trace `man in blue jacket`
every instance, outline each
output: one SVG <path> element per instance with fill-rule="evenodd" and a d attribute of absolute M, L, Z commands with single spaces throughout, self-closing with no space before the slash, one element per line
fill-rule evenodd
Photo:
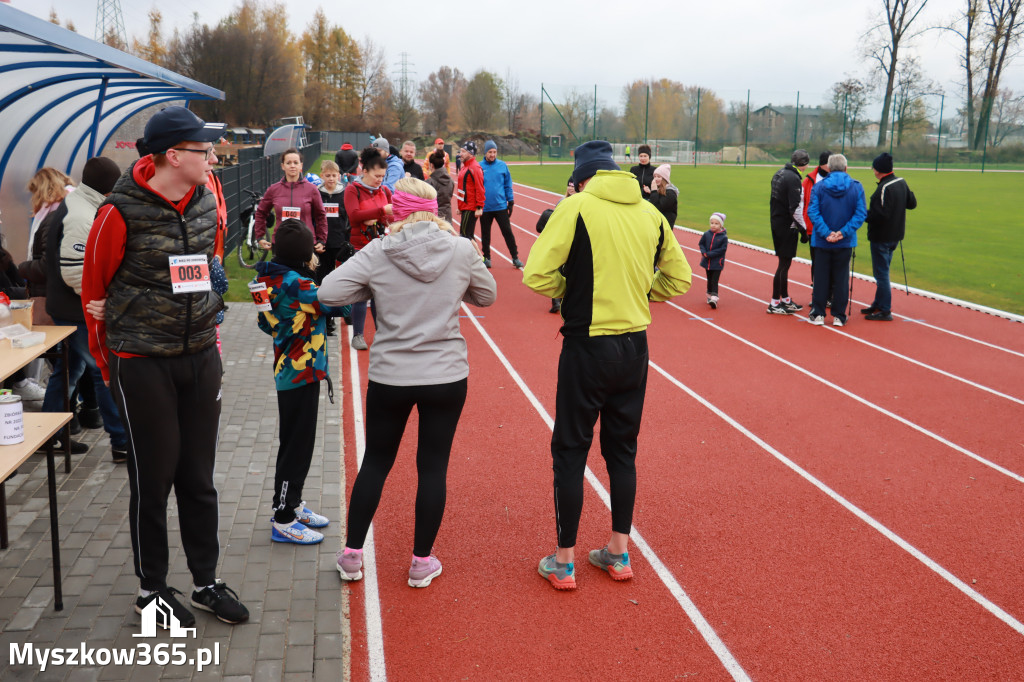
<path fill-rule="evenodd" d="M 814 186 L 808 213 L 813 225 L 811 244 L 816 250 L 811 312 L 809 320 L 812 324 L 823 325 L 826 304 L 831 286 L 833 326 L 840 327 L 846 325 L 849 294 L 848 282 L 851 256 L 857 244 L 857 231 L 863 223 L 867 214 L 864 191 L 862 185 L 847 174 L 847 158 L 841 154 L 833 154 L 828 161 L 829 176 Z"/>
<path fill-rule="evenodd" d="M 496 218 L 515 268 L 520 269 L 524 266 L 518 258 L 518 250 L 510 222 L 514 201 L 510 172 L 506 163 L 497 159 L 497 146 L 493 140 L 489 140 L 484 144 L 485 156 L 484 160 L 480 165 L 484 175 L 485 201 L 481 221 L 482 250 L 486 267 L 491 268 L 490 247 L 492 223 Z"/>

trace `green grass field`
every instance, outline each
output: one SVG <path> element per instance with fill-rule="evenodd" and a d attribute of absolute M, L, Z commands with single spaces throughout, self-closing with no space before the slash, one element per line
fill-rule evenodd
<path fill-rule="evenodd" d="M 918 209 L 908 212 L 906 238 L 903 243 L 909 285 L 1021 315 L 1024 311 L 1024 216 L 1019 200 L 1024 193 L 1024 173 L 941 172 L 897 169 L 897 174 L 905 178 L 918 199 Z M 775 167 L 674 166 L 671 180 L 680 189 L 678 225 L 705 230 L 708 216 L 716 210 L 727 214 L 727 229 L 732 239 L 772 248 L 768 217 L 769 183 Z M 562 193 L 571 168 L 567 165 L 515 165 L 511 167 L 514 181 Z M 860 229 L 855 271 L 872 274 L 866 226 Z M 876 182 L 870 169 L 851 169 L 851 176 L 863 183 L 867 197 L 873 192 Z M 892 264 L 893 282 L 903 279 L 898 253 Z M 809 258 L 808 245 L 800 245 L 798 256 Z"/>

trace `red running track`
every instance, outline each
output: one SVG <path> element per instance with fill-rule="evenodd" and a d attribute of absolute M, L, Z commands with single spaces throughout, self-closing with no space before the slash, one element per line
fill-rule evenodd
<path fill-rule="evenodd" d="M 365 581 L 342 585 L 349 608 L 351 678 L 363 679 L 598 679 L 910 680 L 933 679 L 1007 680 L 1024 678 L 1024 341 L 1020 323 L 919 296 L 895 295 L 896 322 L 874 324 L 856 318 L 844 329 L 812 327 L 804 318 L 764 314 L 775 258 L 754 248 L 730 245 L 718 311 L 706 307 L 695 232 L 677 228 L 677 236 L 695 271 L 692 291 L 670 303 L 655 304 L 649 335 L 652 363 L 638 457 L 638 494 L 631 554 L 635 578 L 618 584 L 586 562 L 585 551 L 606 543 L 611 519 L 602 496 L 608 484 L 596 444 L 579 536 L 576 592 L 557 592 L 536 574 L 536 562 L 555 547 L 549 444 L 560 339 L 558 315 L 547 314 L 549 302 L 524 288 L 496 229 L 492 253 L 499 301 L 488 309 L 467 308 L 462 327 L 472 361 L 468 398 L 451 457 L 447 514 L 434 548 L 445 570 L 426 590 L 406 586 L 413 527 L 415 416 L 375 517 Z M 346 495 L 358 469 L 367 353 L 341 352 Z M 552 194 L 518 185 L 514 220 L 521 259 L 527 260 L 537 214 L 558 199 Z M 809 268 L 795 263 L 790 288 L 802 304 L 809 300 Z M 871 301 L 872 283 L 854 282 L 855 308 Z"/>

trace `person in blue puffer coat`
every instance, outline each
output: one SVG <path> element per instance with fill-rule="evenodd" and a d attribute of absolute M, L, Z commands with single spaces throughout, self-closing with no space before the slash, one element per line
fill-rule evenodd
<path fill-rule="evenodd" d="M 490 242 L 492 221 L 497 220 L 514 267 L 521 269 L 524 265 L 518 258 L 518 251 L 510 221 L 514 205 L 514 198 L 509 168 L 505 162 L 497 159 L 497 145 L 492 139 L 484 143 L 485 158 L 480 164 L 483 172 L 485 192 L 485 201 L 480 223 L 481 228 L 482 250 L 485 266 L 491 268 Z"/>
<path fill-rule="evenodd" d="M 833 326 L 842 327 L 847 323 L 847 307 L 849 296 L 850 263 L 853 250 L 857 245 L 857 231 L 862 225 L 867 215 L 865 193 L 861 183 L 852 179 L 847 173 L 847 158 L 841 154 L 833 154 L 828 161 L 829 176 L 814 186 L 808 211 L 813 225 L 811 244 L 816 251 L 811 313 L 809 319 L 812 324 L 823 325 L 826 304 L 831 286 Z"/>

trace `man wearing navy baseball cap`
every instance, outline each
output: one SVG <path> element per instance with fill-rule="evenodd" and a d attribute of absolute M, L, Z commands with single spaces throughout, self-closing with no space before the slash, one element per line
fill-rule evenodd
<path fill-rule="evenodd" d="M 146 125 L 142 143 L 146 154 L 121 176 L 97 215 L 86 246 L 82 291 L 92 352 L 124 418 L 128 439 L 128 477 L 131 493 L 129 511 L 135 571 L 141 583 L 135 609 L 140 613 L 159 597 L 172 610 L 182 627 L 194 627 L 196 617 L 175 598 L 184 594 L 167 585 L 168 563 L 167 498 L 173 486 L 177 500 L 181 541 L 193 579 L 191 604 L 232 625 L 247 620 L 250 614 L 235 593 L 215 576 L 219 557 L 218 500 L 213 477 L 220 409 L 222 365 L 216 345 L 216 315 L 225 307 L 221 296 L 212 290 L 209 269 L 217 229 L 216 200 L 205 186 L 208 172 L 217 160 L 212 143 L 223 135 L 223 123 L 207 123 L 182 106 L 171 106 L 155 114 Z"/>
<path fill-rule="evenodd" d="M 646 330 L 651 321 L 649 301 L 664 301 L 688 291 L 692 272 L 668 223 L 655 206 L 643 199 L 635 175 L 619 170 L 607 141 L 590 141 L 576 148 L 573 176 L 577 192 L 560 201 L 530 252 L 523 279 L 527 286 L 548 298 L 561 298 L 563 344 L 558 365 L 555 421 L 551 443 L 557 540 L 557 551 L 540 560 L 538 572 L 557 589 L 575 589 L 574 550 L 582 510 L 584 473 L 597 419 L 601 419 L 601 450 L 609 475 L 613 531 L 607 546 L 589 552 L 589 561 L 618 581 L 633 577 L 627 549 L 635 499 L 637 438 L 645 399 L 648 358 Z"/>

